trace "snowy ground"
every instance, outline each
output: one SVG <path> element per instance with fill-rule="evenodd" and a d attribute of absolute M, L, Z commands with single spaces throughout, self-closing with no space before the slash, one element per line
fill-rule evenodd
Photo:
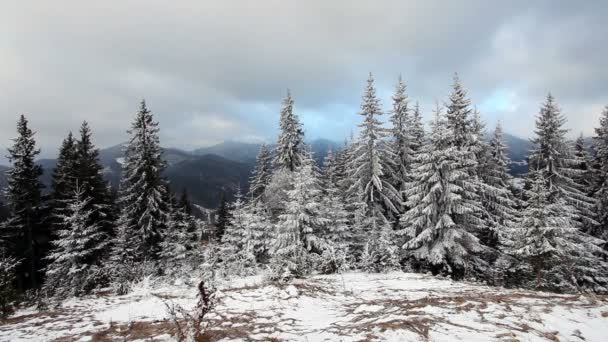
<path fill-rule="evenodd" d="M 560 295 L 494 288 L 452 281 L 419 274 L 394 273 L 374 275 L 357 273 L 343 275 L 317 276 L 282 286 L 267 284 L 259 277 L 237 279 L 221 286 L 217 313 L 213 318 L 213 330 L 209 335 L 211 340 L 364 341 L 577 341 L 608 341 L 608 297 Z M 30 309 L 23 309 L 0 326 L 0 341 L 112 341 L 116 340 L 171 341 L 172 328 L 168 321 L 164 302 L 169 301 L 189 308 L 196 302 L 194 287 L 185 285 L 163 286 L 143 283 L 127 296 L 102 295 L 66 302 L 61 308 L 43 313 Z"/>

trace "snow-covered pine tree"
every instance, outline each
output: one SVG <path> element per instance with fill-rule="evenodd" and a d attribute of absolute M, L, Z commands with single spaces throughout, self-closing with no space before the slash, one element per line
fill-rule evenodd
<path fill-rule="evenodd" d="M 496 126 L 491 140 L 489 144 L 488 157 L 482 176 L 484 181 L 483 190 L 486 191 L 482 196 L 484 206 L 490 218 L 489 223 L 491 226 L 484 242 L 491 247 L 496 248 L 500 240 L 500 231 L 509 226 L 518 219 L 516 209 L 520 206 L 513 192 L 512 177 L 509 173 L 508 168 L 510 161 L 507 155 L 507 147 L 504 141 L 504 137 L 502 127 L 499 121 Z"/>
<path fill-rule="evenodd" d="M 192 215 L 192 204 L 190 200 L 188 192 L 186 188 L 184 188 L 181 193 L 181 194 L 178 206 L 184 213 L 188 215 Z"/>
<path fill-rule="evenodd" d="M 422 121 L 422 116 L 420 110 L 419 104 L 420 103 L 416 102 L 412 116 L 411 135 L 412 138 L 410 148 L 413 154 L 414 155 L 420 151 L 425 144 L 425 136 L 424 125 Z"/>
<path fill-rule="evenodd" d="M 297 167 L 301 165 L 304 157 L 304 134 L 301 125 L 297 116 L 293 111 L 293 106 L 294 102 L 289 89 L 285 98 L 283 101 L 280 116 L 280 127 L 281 131 L 275 149 L 275 154 L 272 166 L 276 169 L 286 169 L 293 172 Z"/>
<path fill-rule="evenodd" d="M 234 247 L 234 251 L 242 250 L 246 244 L 249 237 L 247 232 L 248 228 L 245 224 L 245 203 L 239 187 L 235 196 L 235 201 L 231 204 L 230 214 L 228 218 L 224 233 L 221 240 L 222 243 Z"/>
<path fill-rule="evenodd" d="M 499 244 L 501 231 L 516 220 L 516 202 L 512 192 L 511 179 L 507 168 L 509 161 L 506 155 L 506 147 L 503 140 L 502 126 L 498 123 L 490 143 L 486 143 L 484 137 L 486 133 L 478 113 L 476 110 L 473 121 L 473 132 L 477 138 L 474 143 L 478 164 L 477 172 L 480 182 L 478 190 L 482 205 L 484 209 L 483 218 L 487 226 L 478 233 L 483 244 L 496 249 Z"/>
<path fill-rule="evenodd" d="M 74 142 L 75 156 L 72 174 L 74 178 L 72 182 L 77 182 L 84 197 L 89 199 L 86 203 L 86 210 L 92 212 L 88 217 L 91 221 L 89 225 L 98 227 L 104 234 L 99 234 L 98 237 L 103 238 L 111 238 L 114 234 L 114 230 L 115 210 L 110 187 L 108 183 L 103 177 L 103 167 L 99 160 L 99 150 L 92 144 L 92 133 L 88 124 L 85 120 L 81 126 L 79 139 Z M 98 249 L 96 258 L 102 258 L 107 251 Z M 99 245 L 108 245 L 105 242 L 99 241 Z"/>
<path fill-rule="evenodd" d="M 260 263 L 264 263 L 268 261 L 273 239 L 274 227 L 271 221 L 266 207 L 263 202 L 259 201 L 257 202 L 251 202 L 246 205 L 244 215 L 245 227 L 247 227 L 247 235 L 246 242 L 244 249 L 255 256 L 256 260 Z"/>
<path fill-rule="evenodd" d="M 167 264 L 172 264 L 179 260 L 185 259 L 187 250 L 186 245 L 187 241 L 184 215 L 173 194 L 169 203 L 168 213 L 169 213 L 166 223 L 166 228 L 163 232 L 163 237 L 160 244 L 159 257 Z"/>
<path fill-rule="evenodd" d="M 603 111 L 600 117 L 599 127 L 594 130 L 596 134 L 593 138 L 595 155 L 593 160 L 592 175 L 593 179 L 592 188 L 592 195 L 595 200 L 594 210 L 596 214 L 596 220 L 598 224 L 593 226 L 589 232 L 594 236 L 608 241 L 608 106 L 606 106 Z M 608 243 L 604 245 L 604 249 L 608 251 Z"/>
<path fill-rule="evenodd" d="M 18 288 L 25 289 L 38 287 L 40 278 L 39 271 L 43 265 L 42 260 L 46 252 L 45 247 L 41 245 L 36 241 L 48 241 L 49 237 L 48 229 L 41 226 L 41 218 L 40 211 L 42 203 L 41 198 L 41 190 L 44 186 L 38 181 L 43 172 L 41 167 L 35 163 L 35 158 L 41 151 L 35 147 L 34 133 L 28 126 L 28 122 L 25 116 L 21 115 L 17 125 L 18 138 L 13 139 L 14 143 L 12 147 L 8 149 L 8 158 L 13 167 L 7 172 L 7 185 L 6 196 L 10 211 L 8 221 L 3 225 L 1 233 L 2 248 L 7 252 L 7 256 L 17 258 L 20 262 L 16 271 Z"/>
<path fill-rule="evenodd" d="M 542 170 L 534 170 L 530 174 L 531 189 L 526 191 L 527 205 L 515 234 L 515 243 L 512 254 L 522 258 L 530 264 L 533 271 L 534 278 L 533 283 L 536 288 L 541 289 L 573 292 L 581 290 L 606 291 L 608 283 L 608 265 L 596 255 L 604 253 L 600 246 L 604 241 L 590 236 L 576 228 L 574 207 L 567 205 L 564 198 L 558 197 L 552 200 L 551 183 L 546 179 Z"/>
<path fill-rule="evenodd" d="M 146 108 L 146 103 L 142 100 L 139 110 L 129 132 L 131 137 L 125 149 L 125 157 L 122 176 L 119 201 L 121 208 L 121 228 L 126 235 L 120 237 L 130 243 L 137 241 L 135 261 L 154 260 L 158 258 L 159 247 L 169 214 L 169 197 L 167 184 L 162 175 L 166 163 L 163 159 L 158 134 L 159 130 L 158 123 L 154 121 L 152 113 Z"/>
<path fill-rule="evenodd" d="M 393 161 L 397 159 L 390 145 L 385 139 L 388 135 L 388 131 L 382 127 L 379 117 L 382 113 L 373 83 L 374 79 L 370 72 L 363 96 L 360 115 L 363 116 L 363 122 L 358 126 L 361 128 L 358 139 L 351 146 L 349 150 L 349 159 L 347 167 L 347 173 L 350 185 L 347 195 L 347 202 L 350 210 L 356 208 L 355 202 L 360 201 L 365 202 L 367 211 L 368 235 L 365 240 L 360 242 L 363 245 L 367 244 L 369 253 L 377 264 L 376 270 L 385 270 L 392 267 L 391 261 L 396 259 L 391 246 L 385 244 L 384 236 L 392 234 L 394 220 L 399 213 L 398 207 L 402 204 L 399 192 L 390 182 L 396 172 L 393 168 Z M 372 267 L 363 266 L 368 269 Z M 358 193 L 362 189 L 362 194 Z"/>
<path fill-rule="evenodd" d="M 574 143 L 574 152 L 573 150 L 574 162 L 573 168 L 577 171 L 574 175 L 573 179 L 575 183 L 579 185 L 583 193 L 588 195 L 591 191 L 592 185 L 592 176 L 590 168 L 590 160 L 584 136 L 581 133 Z"/>
<path fill-rule="evenodd" d="M 543 179 L 548 182 L 549 202 L 553 203 L 562 198 L 566 205 L 573 206 L 576 210 L 572 212 L 577 216 L 581 226 L 595 224 L 591 210 L 594 204 L 594 200 L 582 192 L 582 187 L 575 182 L 574 178 L 578 172 L 573 168 L 577 162 L 573 157 L 568 143 L 565 136 L 568 130 L 564 128 L 566 120 L 557 106 L 552 95 L 548 94 L 546 101 L 542 106 L 536 121 L 535 137 L 531 141 L 535 146 L 528 158 L 529 168 L 533 171 L 541 171 Z"/>
<path fill-rule="evenodd" d="M 70 132 L 67 137 L 63 140 L 55 168 L 52 175 L 50 201 L 49 205 L 51 214 L 49 222 L 53 225 L 53 229 L 60 229 L 63 222 L 60 216 L 64 214 L 65 209 L 67 206 L 67 201 L 72 198 L 75 190 L 75 185 L 77 181 L 75 174 L 76 152 L 76 143 L 71 132 Z"/>
<path fill-rule="evenodd" d="M 321 201 L 322 215 L 327 221 L 327 225 L 323 231 L 323 236 L 326 241 L 341 249 L 345 249 L 350 241 L 349 220 L 342 195 L 338 186 L 336 172 L 336 156 L 330 150 L 325 159 L 323 172 L 324 176 L 323 197 Z"/>
<path fill-rule="evenodd" d="M 272 263 L 275 273 L 280 277 L 299 276 L 308 273 L 311 267 L 308 253 L 312 251 L 321 252 L 323 242 L 319 235 L 320 231 L 327 221 L 322 215 L 321 198 L 321 185 L 315 171 L 313 156 L 306 154 L 300 165 L 292 175 L 293 188 L 287 191 L 287 200 L 285 212 L 279 216 L 277 227 L 278 231 L 272 249 Z"/>
<path fill-rule="evenodd" d="M 264 193 L 266 188 L 270 181 L 271 175 L 271 157 L 270 152 L 266 145 L 267 144 L 262 144 L 256 159 L 256 164 L 250 179 L 249 196 L 252 201 L 257 201 L 261 198 Z"/>
<path fill-rule="evenodd" d="M 413 155 L 412 146 L 414 143 L 412 134 L 413 130 L 413 122 L 410 116 L 408 97 L 406 93 L 406 86 L 400 75 L 392 100 L 393 102 L 390 119 L 392 126 L 392 144 L 391 148 L 396 157 L 394 164 L 395 173 L 392 176 L 392 183 L 399 192 L 399 202 L 395 204 L 398 209 L 400 214 L 405 211 L 401 204 L 406 202 L 403 193 L 406 184 L 409 180 L 410 172 Z"/>
<path fill-rule="evenodd" d="M 53 249 L 47 258 L 49 263 L 46 269 L 46 277 L 45 288 L 47 293 L 63 298 L 71 296 L 78 296 L 86 294 L 104 282 L 100 277 L 100 262 L 98 255 L 107 248 L 108 239 L 98 225 L 91 217 L 96 209 L 89 205 L 92 199 L 87 196 L 80 184 L 76 184 L 72 197 L 67 203 L 66 209 L 61 217 L 64 221 L 60 229 L 55 232 L 56 238 L 52 241 Z"/>
<path fill-rule="evenodd" d="M 460 188 L 460 194 L 467 203 L 481 203 L 481 198 L 483 181 L 479 174 L 479 165 L 478 156 L 483 155 L 483 127 L 478 115 L 476 121 L 474 112 L 471 108 L 471 102 L 466 91 L 463 87 L 457 74 L 455 74 L 451 92 L 445 116 L 446 124 L 447 143 L 455 150 L 454 159 L 457 163 L 456 169 L 469 175 L 468 179 L 457 179 L 454 184 Z M 452 217 L 456 224 L 479 236 L 484 235 L 487 228 L 484 210 L 478 206 L 471 206 L 469 210 L 463 212 L 459 211 L 452 212 Z"/>
<path fill-rule="evenodd" d="M 429 269 L 434 273 L 448 274 L 455 278 L 460 278 L 469 273 L 484 273 L 486 264 L 478 254 L 486 249 L 471 231 L 469 223 L 478 223 L 476 214 L 482 210 L 478 201 L 465 194 L 477 186 L 471 178 L 469 165 L 462 162 L 462 159 L 469 157 L 471 152 L 458 148 L 454 143 L 456 138 L 453 126 L 449 126 L 445 117 L 438 105 L 435 114 L 435 119 L 432 124 L 431 143 L 423 147 L 422 152 L 416 156 L 412 174 L 413 179 L 406 187 L 407 204 L 410 209 L 401 218 L 402 229 L 399 233 L 406 239 L 403 248 L 410 262 L 415 269 Z"/>
<path fill-rule="evenodd" d="M 361 187 L 364 191 L 364 200 L 369 208 L 369 214 L 373 215 L 377 227 L 381 227 L 387 224 L 392 224 L 388 221 L 399 211 L 397 207 L 400 203 L 400 194 L 388 180 L 392 177 L 391 170 L 387 170 L 395 156 L 383 140 L 387 137 L 387 131 L 382 127 L 379 117 L 382 113 L 380 106 L 380 101 L 377 97 L 372 74 L 370 73 L 364 93 L 360 113 L 363 117 L 363 122 L 359 125 L 361 129 L 359 139 L 354 143 L 348 166 L 348 175 L 353 181 L 349 189 L 349 193 L 354 193 Z"/>

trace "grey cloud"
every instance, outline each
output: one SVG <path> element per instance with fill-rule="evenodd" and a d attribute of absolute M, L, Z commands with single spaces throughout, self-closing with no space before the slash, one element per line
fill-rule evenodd
<path fill-rule="evenodd" d="M 608 103 L 605 59 L 607 30 L 602 18 L 607 14 L 605 1 L 568 2 L 542 1 L 531 5 L 524 1 L 497 2 L 393 1 L 182 1 L 170 4 L 164 1 L 109 1 L 93 3 L 73 0 L 13 2 L 0 11 L 0 145 L 7 144 L 13 132 L 17 114 L 27 113 L 45 150 L 54 151 L 68 130 L 76 130 L 83 119 L 90 121 L 99 147 L 122 142 L 140 99 L 145 97 L 161 124 L 163 144 L 188 148 L 229 139 L 270 140 L 276 134 L 279 105 L 287 87 L 291 88 L 309 136 L 341 139 L 355 128 L 361 91 L 368 71 L 374 72 L 385 109 L 389 108 L 390 93 L 400 72 L 408 82 L 410 98 L 420 100 L 427 115 L 434 101 L 446 99 L 453 72 L 459 72 L 475 103 L 481 106 L 489 125 L 502 118 L 507 130 L 525 136 L 531 132 L 534 115 L 548 90 L 553 91 L 575 130 L 590 134 L 603 103 Z M 508 106 L 495 107 L 496 93 L 507 98 Z"/>

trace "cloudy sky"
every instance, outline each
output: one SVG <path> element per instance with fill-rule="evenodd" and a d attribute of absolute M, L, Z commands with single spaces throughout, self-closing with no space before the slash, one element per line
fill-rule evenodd
<path fill-rule="evenodd" d="M 566 116 L 573 133 L 591 134 L 603 106 L 608 103 L 608 30 L 605 20 L 608 13 L 608 1 L 499 1 L 394 1 L 312 0 L 206 1 L 202 0 L 156 1 L 109 0 L 103 1 L 20 1 L 0 0 L 0 147 L 10 144 L 18 114 L 26 113 L 47 156 L 53 153 L 68 131 L 77 129 L 83 119 L 91 123 L 98 147 L 107 147 L 126 140 L 126 131 L 142 97 L 161 123 L 162 143 L 166 146 L 193 148 L 227 140 L 272 141 L 276 133 L 279 107 L 287 87 L 291 89 L 308 138 L 344 139 L 356 125 L 360 97 L 368 72 L 374 73 L 385 110 L 389 108 L 390 96 L 399 73 L 407 81 L 410 98 L 419 101 L 428 118 L 434 101 L 446 101 L 453 73 L 458 72 L 472 99 L 490 126 L 501 119 L 508 132 L 528 138 L 533 130 L 534 116 L 548 91 L 552 91 Z"/>

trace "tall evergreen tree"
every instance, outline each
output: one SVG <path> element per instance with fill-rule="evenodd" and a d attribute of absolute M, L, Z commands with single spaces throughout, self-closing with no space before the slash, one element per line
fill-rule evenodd
<path fill-rule="evenodd" d="M 293 188 L 287 191 L 288 199 L 285 212 L 279 216 L 276 238 L 272 247 L 273 264 L 278 268 L 277 272 L 288 275 L 301 275 L 305 273 L 308 266 L 308 253 L 312 251 L 320 251 L 322 247 L 322 241 L 319 235 L 322 227 L 328 222 L 322 216 L 320 199 L 321 195 L 321 189 L 319 180 L 315 174 L 314 163 L 311 156 L 305 156 L 302 164 L 292 175 Z"/>
<path fill-rule="evenodd" d="M 74 177 L 71 182 L 76 182 L 83 193 L 83 198 L 87 198 L 85 210 L 92 213 L 87 217 L 90 220 L 89 225 L 98 227 L 103 233 L 97 237 L 106 239 L 114 236 L 114 229 L 115 213 L 113 200 L 109 184 L 103 177 L 103 167 L 99 160 L 99 151 L 94 145 L 92 141 L 92 133 L 88 123 L 85 121 L 81 124 L 79 140 L 75 141 L 74 148 L 75 156 L 72 174 L 67 174 Z M 100 250 L 92 257 L 101 258 L 106 251 Z M 99 245 L 108 245 L 99 240 Z"/>
<path fill-rule="evenodd" d="M 599 127 L 595 129 L 596 136 L 593 137 L 595 154 L 593 161 L 593 165 L 592 170 L 593 174 L 592 195 L 595 200 L 594 210 L 596 214 L 597 225 L 592 226 L 590 233 L 595 236 L 604 240 L 608 240 L 608 106 L 606 106 L 603 111 L 600 117 Z M 608 250 L 608 244 L 605 244 L 603 249 Z"/>
<path fill-rule="evenodd" d="M 485 159 L 483 163 L 484 167 L 481 170 L 481 177 L 483 181 L 481 195 L 483 206 L 488 216 L 487 221 L 489 228 L 482 233 L 482 241 L 487 245 L 493 248 L 497 248 L 500 240 L 499 237 L 501 232 L 504 232 L 506 227 L 511 226 L 517 219 L 516 209 L 517 205 L 512 189 L 512 178 L 508 171 L 509 159 L 506 153 L 507 149 L 504 140 L 502 127 L 499 122 L 495 129 L 491 140 L 487 148 Z"/>
<path fill-rule="evenodd" d="M 584 136 L 581 134 L 576 140 L 574 146 L 574 163 L 573 167 L 576 171 L 573 177 L 573 181 L 580 186 L 582 192 L 587 195 L 591 192 L 592 184 L 592 179 L 593 177 L 590 168 L 590 160 L 587 149 L 587 146 L 585 142 Z"/>
<path fill-rule="evenodd" d="M 453 183 L 460 188 L 460 195 L 466 203 L 481 203 L 481 197 L 487 189 L 483 187 L 484 183 L 480 174 L 480 158 L 485 159 L 485 147 L 483 140 L 483 124 L 471 107 L 471 102 L 456 73 L 453 80 L 452 91 L 447 106 L 445 118 L 447 144 L 455 150 L 454 159 L 458 171 L 469 175 L 466 179 L 460 177 Z M 487 235 L 487 213 L 479 206 L 471 206 L 470 210 L 453 212 L 452 217 L 457 225 L 478 236 Z"/>
<path fill-rule="evenodd" d="M 301 125 L 297 116 L 293 111 L 293 106 L 294 102 L 290 93 L 288 90 L 287 95 L 283 101 L 280 117 L 280 128 L 281 130 L 275 150 L 273 165 L 275 169 L 285 169 L 293 171 L 302 164 L 304 151 L 304 134 Z"/>
<path fill-rule="evenodd" d="M 536 121 L 535 137 L 531 140 L 535 147 L 528 158 L 531 171 L 542 171 L 542 177 L 547 183 L 549 193 L 548 200 L 553 203 L 562 198 L 566 204 L 575 207 L 574 215 L 579 217 L 578 221 L 588 224 L 595 224 L 590 211 L 593 206 L 593 199 L 584 194 L 581 186 L 574 181 L 577 171 L 573 168 L 576 164 L 565 136 L 568 130 L 563 127 L 566 121 L 565 117 L 561 113 L 550 93 L 541 109 Z"/>
<path fill-rule="evenodd" d="M 121 181 L 120 198 L 122 232 L 127 235 L 121 237 L 123 242 L 136 243 L 135 247 L 127 248 L 136 251 L 136 260 L 150 259 L 154 260 L 158 258 L 159 247 L 170 211 L 168 188 L 166 180 L 161 176 L 166 164 L 163 159 L 158 134 L 158 123 L 154 121 L 153 116 L 143 100 L 129 132 L 131 137 L 125 149 L 125 160 L 123 166 L 123 177 Z"/>
<path fill-rule="evenodd" d="M 471 231 L 469 223 L 478 224 L 476 214 L 481 211 L 480 202 L 465 193 L 477 188 L 469 173 L 469 165 L 461 161 L 469 157 L 470 152 L 459 148 L 454 143 L 458 135 L 442 114 L 440 108 L 437 108 L 435 120 L 432 125 L 431 144 L 424 147 L 423 152 L 417 155 L 412 175 L 413 179 L 406 187 L 407 204 L 410 209 L 401 218 L 402 231 L 399 233 L 405 237 L 404 250 L 415 268 L 427 268 L 436 273 L 450 274 L 452 277 L 459 278 L 465 275 L 470 270 L 476 273 L 485 271 L 486 263 L 478 256 L 485 248 Z"/>
<path fill-rule="evenodd" d="M 419 152 L 425 144 L 425 136 L 424 125 L 422 121 L 422 116 L 420 110 L 419 104 L 420 103 L 416 102 L 413 113 L 412 118 L 411 135 L 412 139 L 410 148 L 413 154 L 415 154 Z"/>
<path fill-rule="evenodd" d="M 43 172 L 41 167 L 35 163 L 35 158 L 41 151 L 35 147 L 34 133 L 28 126 L 28 121 L 22 114 L 17 125 L 18 138 L 13 139 L 14 143 L 12 147 L 8 149 L 8 158 L 13 167 L 7 172 L 7 178 L 8 185 L 6 193 L 10 211 L 9 219 L 2 228 L 2 246 L 7 251 L 8 255 L 17 258 L 20 262 L 16 272 L 18 285 L 21 289 L 38 287 L 40 280 L 39 270 L 44 266 L 42 260 L 46 251 L 41 241 L 49 241 L 49 232 L 40 224 L 41 220 L 40 213 L 42 202 L 41 190 L 44 186 L 38 181 Z"/>
<path fill-rule="evenodd" d="M 520 257 L 529 262 L 532 267 L 535 279 L 534 283 L 536 288 L 563 291 L 578 291 L 582 288 L 588 288 L 597 291 L 606 291 L 608 283 L 607 273 L 608 269 L 607 264 L 599 259 L 596 255 L 604 253 L 599 245 L 605 242 L 579 231 L 573 219 L 573 207 L 566 204 L 564 198 L 558 197 L 551 201 L 550 183 L 545 179 L 542 170 L 532 171 L 531 177 L 532 187 L 527 192 L 527 207 L 524 211 L 516 236 L 513 254 Z"/>
<path fill-rule="evenodd" d="M 218 240 L 221 241 L 225 232 L 227 224 L 229 223 L 229 213 L 224 191 L 220 191 L 218 207 L 216 213 L 215 223 L 216 231 L 215 235 Z"/>
<path fill-rule="evenodd" d="M 49 205 L 51 216 L 48 221 L 52 226 L 53 230 L 61 229 L 63 222 L 62 216 L 67 208 L 68 202 L 73 196 L 77 182 L 77 178 L 75 174 L 76 152 L 76 142 L 71 132 L 70 132 L 67 137 L 63 140 L 55 168 L 52 175 L 50 201 Z"/>
<path fill-rule="evenodd" d="M 74 192 L 63 213 L 60 217 L 64 221 L 60 229 L 55 232 L 56 238 L 52 243 L 54 248 L 47 258 L 50 262 L 47 267 L 45 287 L 55 295 L 62 297 L 83 295 L 99 285 L 100 280 L 97 273 L 100 265 L 99 259 L 95 257 L 107 248 L 108 239 L 95 221 L 91 219 L 95 208 L 90 206 L 91 198 L 86 196 L 84 189 L 75 184 Z"/>
<path fill-rule="evenodd" d="M 270 152 L 265 144 L 262 144 L 256 159 L 256 165 L 252 173 L 250 181 L 249 196 L 252 200 L 256 201 L 261 198 L 265 191 L 268 184 L 269 184 L 271 176 L 271 157 Z"/>
<path fill-rule="evenodd" d="M 374 80 L 370 72 L 364 93 L 360 113 L 363 117 L 363 122 L 359 125 L 361 129 L 359 139 L 354 145 L 349 163 L 349 176 L 353 181 L 348 191 L 354 193 L 361 187 L 364 191 L 364 200 L 369 208 L 371 214 L 379 227 L 389 223 L 389 221 L 398 211 L 397 207 L 400 203 L 399 191 L 388 181 L 392 170 L 386 170 L 390 163 L 395 157 L 391 150 L 387 149 L 387 144 L 382 140 L 388 136 L 386 130 L 382 128 L 379 118 L 382 113 L 379 100 L 376 95 L 376 91 L 373 84 Z"/>
<path fill-rule="evenodd" d="M 414 143 L 412 134 L 413 130 L 413 123 L 410 117 L 408 98 L 406 92 L 406 86 L 400 76 L 392 99 L 393 103 L 390 120 L 392 124 L 392 151 L 396 154 L 395 167 L 395 172 L 392 183 L 401 195 L 400 200 L 396 205 L 401 213 L 403 210 L 401 203 L 406 201 L 403 196 L 405 185 L 409 180 L 411 166 L 413 154 L 412 147 Z"/>

